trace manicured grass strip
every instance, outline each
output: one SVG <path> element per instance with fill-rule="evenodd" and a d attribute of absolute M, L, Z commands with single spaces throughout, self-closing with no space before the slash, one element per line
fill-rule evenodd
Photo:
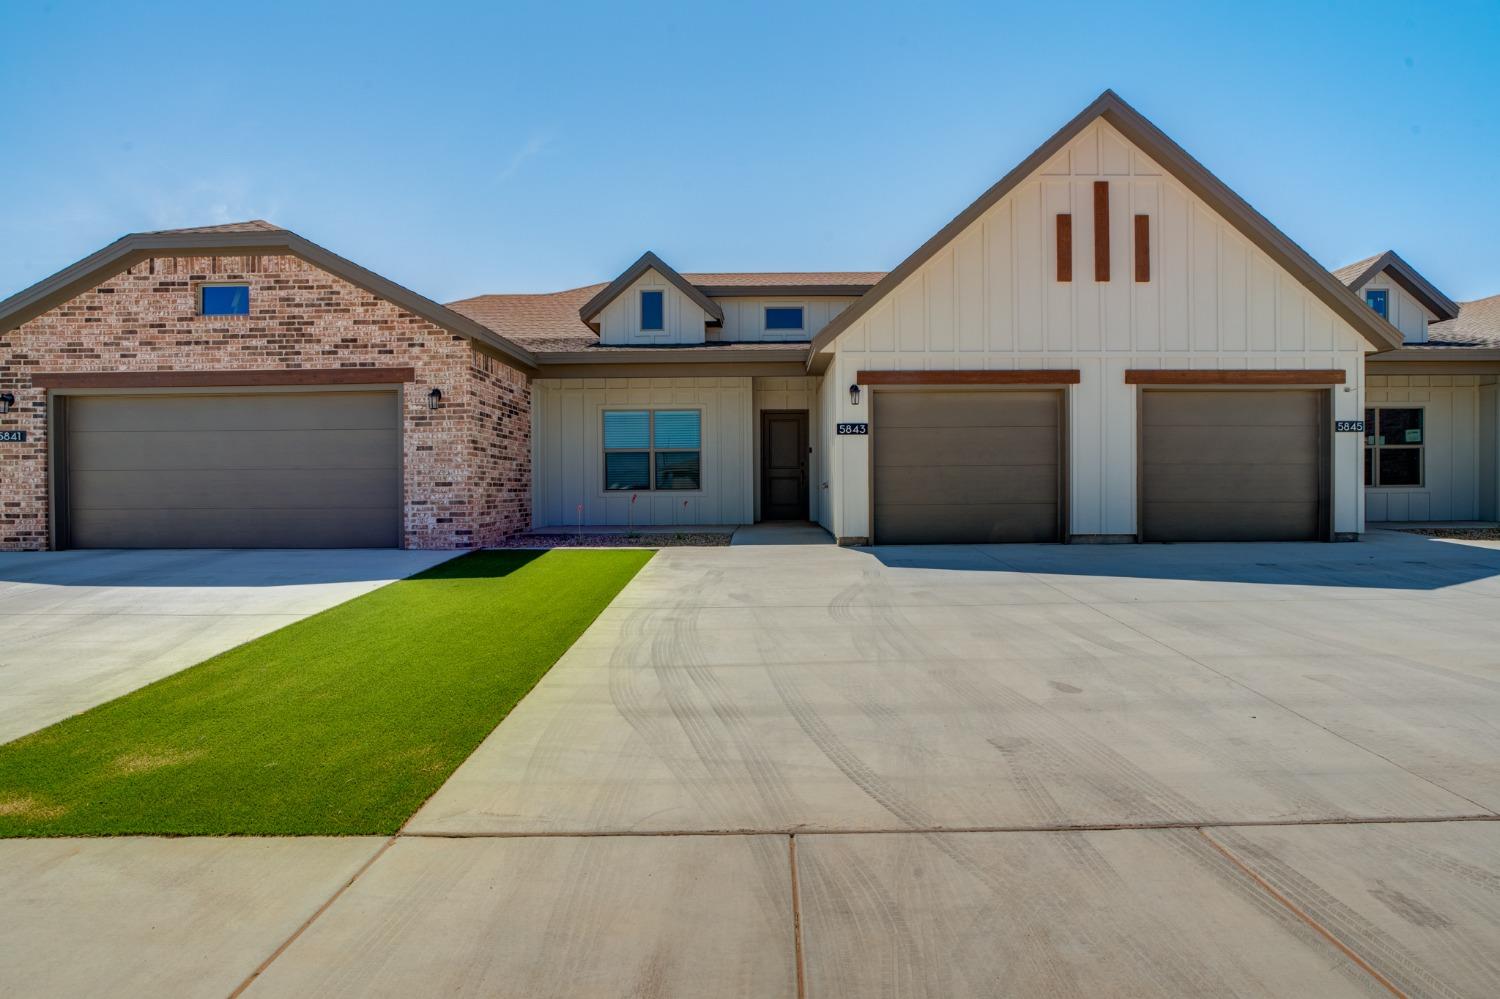
<path fill-rule="evenodd" d="M 0 748 L 0 836 L 146 834 L 389 834 L 397 830 L 537 682 L 652 555 L 647 550 L 473 553 L 347 602 Z"/>

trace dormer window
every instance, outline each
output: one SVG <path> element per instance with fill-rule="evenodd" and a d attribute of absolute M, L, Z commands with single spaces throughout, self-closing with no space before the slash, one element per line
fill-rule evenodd
<path fill-rule="evenodd" d="M 1384 289 L 1366 289 L 1365 294 L 1365 299 L 1368 305 L 1379 315 L 1383 318 L 1389 318 L 1388 307 L 1388 291 Z"/>
<path fill-rule="evenodd" d="M 641 290 L 640 297 L 641 330 L 645 332 L 664 332 L 664 292 L 660 290 Z"/>
<path fill-rule="evenodd" d="M 787 306 L 767 306 L 765 310 L 765 330 L 770 331 L 786 332 L 791 331 L 802 331 L 804 327 L 804 309 L 800 306 L 791 307 Z"/>

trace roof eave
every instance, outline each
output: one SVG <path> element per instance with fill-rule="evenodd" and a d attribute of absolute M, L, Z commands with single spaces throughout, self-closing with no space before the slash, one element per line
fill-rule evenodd
<path fill-rule="evenodd" d="M 861 298 L 840 313 L 813 340 L 809 363 L 819 356 L 832 341 L 994 205 L 1044 165 L 1094 120 L 1102 118 L 1135 145 L 1142 149 L 1190 191 L 1210 205 L 1280 265 L 1300 279 L 1304 286 L 1359 332 L 1377 350 L 1395 349 L 1403 340 L 1399 330 L 1373 312 L 1327 270 L 1164 133 L 1112 91 L 1108 89 L 898 265 Z"/>

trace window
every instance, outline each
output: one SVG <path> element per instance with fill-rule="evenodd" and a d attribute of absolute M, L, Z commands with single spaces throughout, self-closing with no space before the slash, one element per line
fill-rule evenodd
<path fill-rule="evenodd" d="M 249 285 L 201 285 L 200 292 L 200 315 L 207 316 L 249 315 Z"/>
<path fill-rule="evenodd" d="M 643 290 L 640 294 L 641 331 L 664 331 L 664 292 L 660 290 Z"/>
<path fill-rule="evenodd" d="M 694 410 L 608 410 L 603 413 L 604 485 L 607 491 L 697 490 L 701 488 L 701 412 Z"/>
<path fill-rule="evenodd" d="M 1424 432 L 1423 427 L 1423 410 L 1419 408 L 1381 408 L 1365 410 L 1364 482 L 1366 486 L 1422 486 Z"/>
<path fill-rule="evenodd" d="M 1384 289 L 1368 289 L 1365 293 L 1365 299 L 1368 305 L 1383 318 L 1388 318 L 1388 291 Z"/>
<path fill-rule="evenodd" d="M 767 306 L 765 310 L 765 330 L 770 331 L 800 331 L 804 329 L 804 310 L 802 306 L 790 307 L 779 307 Z"/>

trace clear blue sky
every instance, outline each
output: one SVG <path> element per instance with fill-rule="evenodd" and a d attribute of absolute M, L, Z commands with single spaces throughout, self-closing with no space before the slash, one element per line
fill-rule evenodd
<path fill-rule="evenodd" d="M 648 247 L 682 270 L 889 269 L 1101 91 L 1113 87 L 1326 265 L 1337 266 L 1392 246 L 1456 299 L 1500 293 L 1500 2 L 1327 2 L 960 5 L 597 4 L 329 4 L 308 1 L 284 4 L 4 3 L 0 28 L 0 298 L 131 231 L 265 217 L 440 301 L 485 292 L 554 290 L 612 277 Z"/>

